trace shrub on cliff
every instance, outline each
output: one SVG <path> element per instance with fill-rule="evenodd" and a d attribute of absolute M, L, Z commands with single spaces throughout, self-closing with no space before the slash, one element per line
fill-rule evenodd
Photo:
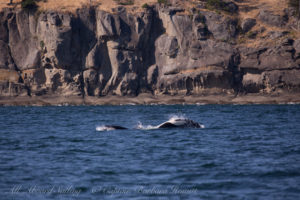
<path fill-rule="evenodd" d="M 223 11 L 224 11 L 230 14 L 236 13 L 238 9 L 238 7 L 235 3 L 231 2 L 226 2 L 222 0 L 206 0 L 206 8 L 210 10 L 214 10 L 218 12 Z"/>
<path fill-rule="evenodd" d="M 122 5 L 134 5 L 134 0 L 114 0 L 117 4 Z"/>
<path fill-rule="evenodd" d="M 157 2 L 160 4 L 167 4 L 168 3 L 167 0 L 158 0 Z"/>
<path fill-rule="evenodd" d="M 225 7 L 225 3 L 223 1 L 219 0 L 207 0 L 207 4 L 210 8 L 211 7 L 218 9 L 223 9 Z"/>
<path fill-rule="evenodd" d="M 37 8 L 37 4 L 36 4 L 35 0 L 22 0 L 21 5 L 22 9 L 29 10 L 35 10 Z"/>
<path fill-rule="evenodd" d="M 146 3 L 142 5 L 142 8 L 146 9 L 149 8 L 149 5 Z"/>

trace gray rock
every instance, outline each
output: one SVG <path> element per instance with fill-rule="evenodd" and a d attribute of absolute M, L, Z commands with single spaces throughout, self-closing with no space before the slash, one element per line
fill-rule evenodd
<path fill-rule="evenodd" d="M 153 66 L 150 66 L 147 72 L 147 83 L 152 90 L 154 90 L 156 88 L 158 73 L 158 67 L 155 65 L 151 65 Z"/>
<path fill-rule="evenodd" d="M 224 3 L 225 1 L 225 5 L 223 9 L 224 10 L 231 13 L 235 13 L 237 12 L 239 8 L 236 3 L 235 3 L 231 0 L 223 0 Z"/>
<path fill-rule="evenodd" d="M 7 26 L 9 30 L 9 44 L 11 56 L 15 63 L 18 69 L 34 69 L 39 67 L 40 63 L 40 54 L 37 43 L 33 27 L 36 25 L 36 21 L 35 21 L 33 16 L 27 12 L 23 11 L 16 11 L 11 18 L 7 20 Z"/>
<path fill-rule="evenodd" d="M 256 24 L 256 19 L 250 18 L 246 18 L 248 19 L 244 19 L 241 24 L 241 28 L 243 33 L 246 33 L 252 29 Z"/>
<path fill-rule="evenodd" d="M 92 69 L 89 69 L 83 72 L 84 86 L 85 94 L 86 94 L 90 96 L 94 96 L 96 92 L 98 80 L 98 74 L 96 70 Z"/>
<path fill-rule="evenodd" d="M 295 88 L 299 88 L 300 84 L 300 70 L 298 69 L 299 70 L 293 69 L 295 70 L 277 70 L 264 72 L 263 75 L 267 86 L 271 91 L 280 88 L 286 88 L 290 89 Z"/>
<path fill-rule="evenodd" d="M 259 68 L 262 70 L 269 70 L 282 69 L 293 68 L 297 66 L 293 59 L 293 55 L 291 51 L 290 52 L 291 48 L 282 46 L 279 46 L 269 49 L 260 55 L 260 63 Z"/>
<path fill-rule="evenodd" d="M 120 28 L 116 26 L 120 25 L 118 19 L 115 19 L 111 14 L 100 10 L 100 11 L 97 12 L 97 36 L 100 37 L 110 37 L 117 36 L 119 33 L 116 31 Z"/>
<path fill-rule="evenodd" d="M 72 19 L 72 15 L 68 14 L 60 14 L 49 12 L 45 12 L 47 13 L 43 13 L 39 16 L 40 22 L 37 26 L 37 35 L 39 35 L 37 38 L 37 42 L 40 50 L 44 50 L 42 54 L 46 57 L 48 57 L 51 62 L 46 64 L 50 64 L 54 67 L 62 69 L 71 69 L 69 68 L 77 69 L 81 68 L 80 55 L 80 41 L 75 39 L 75 34 L 73 34 Z M 57 23 L 58 20 L 61 23 Z M 76 24 L 74 22 L 74 27 Z"/>
<path fill-rule="evenodd" d="M 197 41 L 195 42 L 191 45 L 190 51 L 190 55 L 191 59 L 196 60 L 197 60 L 201 57 L 198 55 L 200 55 L 202 50 L 201 43 L 202 42 Z"/>
<path fill-rule="evenodd" d="M 282 27 L 287 23 L 288 19 L 288 18 L 285 14 L 284 16 L 273 14 L 271 11 L 267 10 L 261 10 L 259 13 L 258 18 L 264 23 L 273 26 Z"/>
<path fill-rule="evenodd" d="M 295 49 L 295 56 L 298 58 L 300 58 L 300 39 L 296 39 L 298 40 L 295 40 L 293 45 Z"/>
<path fill-rule="evenodd" d="M 10 51 L 9 47 L 6 43 L 1 40 L 0 41 L 0 70 L 1 68 L 4 69 L 10 69 L 14 70 L 15 68 L 14 62 L 13 61 L 9 53 Z"/>
<path fill-rule="evenodd" d="M 27 96 L 29 94 L 27 89 L 24 84 L 8 82 L 0 82 L 0 96 L 2 97 L 6 97 Z"/>
<path fill-rule="evenodd" d="M 179 48 L 178 42 L 176 37 L 172 37 L 165 35 L 159 40 L 158 48 L 162 48 L 160 50 L 160 52 L 167 56 L 171 58 L 175 58 L 177 55 Z"/>
<path fill-rule="evenodd" d="M 223 16 L 211 11 L 202 11 L 201 13 L 205 16 L 205 20 L 207 25 L 208 30 L 211 32 L 215 39 L 223 41 L 227 41 L 236 36 L 237 30 L 237 19 L 231 19 L 233 18 Z"/>
<path fill-rule="evenodd" d="M 265 88 L 264 81 L 264 76 L 261 74 L 246 73 L 243 77 L 242 83 L 243 85 L 243 89 L 249 93 L 257 93 L 261 90 Z"/>
<path fill-rule="evenodd" d="M 273 45 L 254 48 L 247 48 L 233 44 L 237 37 L 237 17 L 226 14 L 218 14 L 212 11 L 199 11 L 193 8 L 191 16 L 182 14 L 183 9 L 177 7 L 157 6 L 138 13 L 127 13 L 124 7 L 120 8 L 113 13 L 105 12 L 92 7 L 78 9 L 75 14 L 52 11 L 46 11 L 35 15 L 19 10 L 0 10 L 0 96 L 19 95 L 52 95 L 69 96 L 73 95 L 90 96 L 98 96 L 114 94 L 119 95 L 137 95 L 142 92 L 177 94 L 197 94 L 230 93 L 241 91 L 250 92 L 270 92 L 280 89 L 288 91 L 299 88 L 300 41 L 288 39 Z M 266 23 L 275 26 L 285 26 L 286 20 L 283 16 L 267 15 L 269 11 L 260 13 L 259 19 Z M 255 19 L 247 19 L 241 23 L 243 32 L 248 32 L 255 24 Z M 226 5 L 233 5 L 231 11 L 235 13 L 237 9 L 232 1 L 226 1 Z"/>
<path fill-rule="evenodd" d="M 132 95 L 136 96 L 138 94 L 138 90 L 139 84 L 138 78 L 136 73 L 126 73 L 122 80 L 115 91 L 116 94 L 121 95 Z"/>
<path fill-rule="evenodd" d="M 240 63 L 239 67 L 243 70 L 250 70 L 248 69 L 255 70 L 259 70 L 260 58 L 261 54 L 267 50 L 267 48 L 256 49 L 252 48 L 241 48 L 239 49 L 241 56 Z"/>
<path fill-rule="evenodd" d="M 1 13 L 0 11 L 0 40 L 5 41 L 3 42 L 8 42 L 8 37 L 7 20 L 10 19 L 13 15 L 13 14 L 10 10 L 6 9 L 3 9 Z"/>
<path fill-rule="evenodd" d="M 194 34 L 197 40 L 204 40 L 208 39 L 209 34 L 208 31 L 207 26 L 204 24 L 197 24 L 199 25 L 195 25 L 194 28 Z"/>
<path fill-rule="evenodd" d="M 262 71 L 267 70 L 283 69 L 292 68 L 296 67 L 297 65 L 293 58 L 293 47 L 290 45 L 285 46 L 284 43 L 280 44 L 280 45 L 268 48 L 264 47 L 256 49 L 250 49 L 243 48 L 245 49 L 240 49 L 241 55 L 241 62 L 239 66 L 240 68 L 247 69 Z"/>
<path fill-rule="evenodd" d="M 268 37 L 271 39 L 277 39 L 282 37 L 286 35 L 288 33 L 284 31 L 271 31 L 268 33 Z"/>

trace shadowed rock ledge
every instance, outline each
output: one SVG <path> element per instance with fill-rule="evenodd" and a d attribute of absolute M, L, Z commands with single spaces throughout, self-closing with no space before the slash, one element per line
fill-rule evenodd
<path fill-rule="evenodd" d="M 131 98 L 139 96 L 137 103 L 143 103 L 142 96 L 154 99 L 161 99 L 144 103 L 173 102 L 167 99 L 182 99 L 182 102 L 193 103 L 201 102 L 212 103 L 238 103 L 238 97 L 243 96 L 242 103 L 266 103 L 299 102 L 298 95 L 300 91 L 300 39 L 274 33 L 266 34 L 264 41 L 276 36 L 276 42 L 262 43 L 255 47 L 244 45 L 239 42 L 240 36 L 249 32 L 256 23 L 256 19 L 247 19 L 241 22 L 237 14 L 230 15 L 204 9 L 195 9 L 189 10 L 190 14 L 185 14 L 186 10 L 177 7 L 158 5 L 146 8 L 143 12 L 129 13 L 123 6 L 111 13 L 91 7 L 79 9 L 74 13 L 47 11 L 33 13 L 17 9 L 3 9 L 0 14 L 0 104 L 4 105 L 15 104 L 22 105 L 22 98 L 25 105 L 32 104 L 36 101 L 43 105 L 43 100 L 50 99 L 47 104 L 56 104 L 54 98 L 59 102 L 68 102 L 74 104 L 102 104 L 111 98 L 117 100 L 122 96 L 121 103 L 131 102 Z M 289 29 L 290 24 L 296 20 L 291 16 L 279 16 L 274 20 L 267 11 L 261 11 L 258 17 L 259 22 L 271 26 Z M 262 96 L 264 101 L 254 100 Z M 273 102 L 272 97 L 279 99 Z M 218 99 L 213 100 L 212 95 Z M 251 97 L 256 97 L 251 101 Z"/>

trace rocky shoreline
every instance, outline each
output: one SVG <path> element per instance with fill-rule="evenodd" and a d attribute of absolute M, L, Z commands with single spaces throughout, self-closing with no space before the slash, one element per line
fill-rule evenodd
<path fill-rule="evenodd" d="M 173 96 L 167 95 L 160 95 L 154 96 L 150 94 L 142 94 L 136 97 L 130 97 L 126 96 L 121 98 L 118 96 L 92 97 L 80 98 L 82 97 L 74 96 L 64 97 L 60 96 L 38 97 L 26 97 L 28 96 L 20 97 L 0 97 L 0 106 L 61 106 L 72 105 L 76 106 L 83 105 L 171 105 L 175 104 L 192 105 L 220 104 L 244 105 L 245 104 L 300 104 L 300 94 L 292 94 L 268 95 L 270 94 L 262 95 L 255 94 L 245 95 L 211 95 L 195 96 L 177 95 Z"/>
<path fill-rule="evenodd" d="M 300 43 L 299 30 L 294 27 L 299 21 L 290 8 L 282 8 L 279 14 L 265 7 L 256 8 L 258 13 L 254 18 L 242 16 L 244 7 L 238 1 L 224 0 L 222 10 L 208 9 L 204 0 L 190 7 L 182 5 L 191 1 L 174 1 L 167 5 L 157 4 L 143 8 L 141 12 L 129 12 L 125 6 L 120 6 L 109 12 L 93 7 L 78 8 L 75 13 L 46 10 L 34 12 L 17 9 L 5 8 L 0 13 L 0 105 L 54 105 L 64 103 L 79 105 L 86 104 L 96 105 L 101 104 L 125 104 L 129 103 L 144 104 L 159 103 L 166 104 L 171 103 L 279 103 L 298 102 L 300 90 Z"/>

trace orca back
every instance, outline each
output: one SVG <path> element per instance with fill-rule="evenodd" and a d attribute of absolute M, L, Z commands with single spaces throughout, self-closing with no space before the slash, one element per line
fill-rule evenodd
<path fill-rule="evenodd" d="M 166 122 L 158 126 L 158 128 L 173 128 L 177 127 L 177 126 L 169 122 Z"/>
<path fill-rule="evenodd" d="M 107 128 L 109 128 L 117 130 L 123 130 L 128 128 L 126 128 L 121 126 L 115 125 L 106 125 Z"/>

